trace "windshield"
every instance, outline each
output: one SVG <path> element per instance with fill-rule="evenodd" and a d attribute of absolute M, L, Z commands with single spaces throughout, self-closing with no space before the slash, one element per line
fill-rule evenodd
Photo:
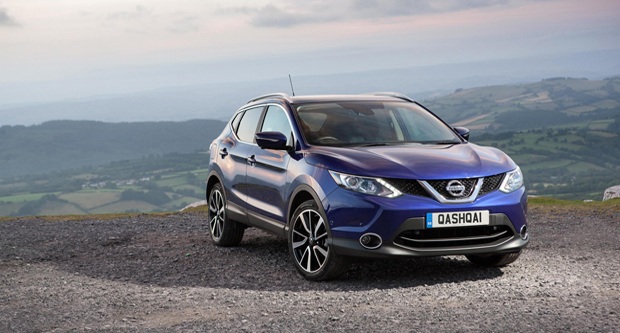
<path fill-rule="evenodd" d="M 365 146 L 416 143 L 421 144 L 452 144 L 461 143 L 461 141 L 452 130 L 432 114 L 415 104 L 403 102 L 347 102 L 343 103 L 317 103 L 301 105 L 296 108 L 302 132 L 308 143 L 312 145 L 347 146 Z"/>

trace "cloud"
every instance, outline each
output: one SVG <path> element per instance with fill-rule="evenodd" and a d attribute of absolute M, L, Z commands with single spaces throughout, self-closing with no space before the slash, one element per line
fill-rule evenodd
<path fill-rule="evenodd" d="M 199 30 L 200 26 L 200 19 L 196 16 L 189 16 L 180 14 L 175 17 L 169 30 L 170 31 L 175 33 L 179 33 L 194 32 Z"/>
<path fill-rule="evenodd" d="M 338 20 L 338 16 L 342 7 L 340 3 L 332 4 L 326 7 L 327 2 L 322 0 L 309 0 L 298 6 L 293 4 L 268 4 L 260 8 L 252 7 L 231 7 L 219 9 L 216 13 L 227 16 L 248 16 L 251 25 L 259 27 L 280 27 L 284 28 L 297 25 L 321 22 L 326 22 Z"/>
<path fill-rule="evenodd" d="M 137 5 L 133 10 L 129 11 L 125 11 L 115 12 L 108 15 L 107 19 L 112 21 L 129 20 L 131 21 L 144 18 L 150 16 L 153 11 L 143 6 Z"/>
<path fill-rule="evenodd" d="M 262 27 L 288 27 L 301 24 L 316 22 L 332 21 L 333 17 L 316 15 L 314 13 L 288 9 L 282 9 L 273 5 L 267 5 L 256 12 L 251 19 L 252 25 Z"/>
<path fill-rule="evenodd" d="M 13 18 L 14 17 L 9 16 L 7 10 L 3 8 L 0 8 L 0 27 L 17 27 L 21 25 Z"/>
<path fill-rule="evenodd" d="M 189 15 L 183 12 L 179 11 L 168 13 L 163 12 L 157 13 L 153 10 L 144 6 L 138 5 L 130 10 L 120 11 L 110 13 L 106 16 L 104 25 L 109 26 L 122 26 L 126 27 L 126 31 L 133 33 L 146 34 L 153 31 L 153 29 L 164 29 L 170 32 L 178 34 L 199 31 L 201 22 L 199 17 L 194 15 Z"/>
<path fill-rule="evenodd" d="M 490 7 L 502 7 L 513 6 L 538 1 L 549 1 L 545 0 L 446 0 L 442 1 L 430 0 L 343 0 L 338 2 L 331 0 L 285 0 L 283 1 L 275 1 L 260 8 L 252 7 L 237 7 L 220 9 L 217 13 L 225 15 L 241 15 L 248 16 L 250 24 L 259 27 L 279 27 L 284 28 L 304 24 L 343 21 L 354 19 L 375 19 L 443 13 Z"/>

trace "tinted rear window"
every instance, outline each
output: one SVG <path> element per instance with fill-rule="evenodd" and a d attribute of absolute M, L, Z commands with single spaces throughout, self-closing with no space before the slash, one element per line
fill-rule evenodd
<path fill-rule="evenodd" d="M 239 124 L 238 129 L 236 133 L 240 140 L 247 142 L 254 142 L 254 136 L 256 132 L 260 118 L 262 113 L 263 107 L 246 110 Z"/>

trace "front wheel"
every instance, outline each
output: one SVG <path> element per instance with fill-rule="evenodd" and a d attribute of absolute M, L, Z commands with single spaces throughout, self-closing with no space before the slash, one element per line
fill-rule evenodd
<path fill-rule="evenodd" d="M 218 183 L 213 186 L 210 192 L 208 201 L 209 205 L 208 217 L 210 234 L 213 241 L 217 246 L 236 246 L 241 242 L 245 229 L 242 225 L 235 221 L 229 219 L 226 210 L 226 202 L 222 185 Z"/>
<path fill-rule="evenodd" d="M 521 251 L 517 252 L 498 254 L 476 255 L 466 255 L 467 259 L 476 265 L 482 266 L 493 267 L 500 267 L 505 266 L 512 263 L 518 259 L 521 253 Z"/>
<path fill-rule="evenodd" d="M 289 228 L 288 237 L 289 250 L 295 266 L 304 278 L 314 281 L 321 281 L 335 279 L 339 277 L 348 270 L 349 265 L 345 258 L 338 255 L 334 252 L 331 244 L 327 220 L 319 210 L 317 205 L 314 201 L 310 200 L 303 203 L 297 208 L 292 216 Z"/>

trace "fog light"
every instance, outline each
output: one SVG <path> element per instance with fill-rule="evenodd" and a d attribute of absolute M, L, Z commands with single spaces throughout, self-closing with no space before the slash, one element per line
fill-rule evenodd
<path fill-rule="evenodd" d="M 372 233 L 367 233 L 363 235 L 362 235 L 359 240 L 361 245 L 365 248 L 368 249 L 378 249 L 382 244 L 382 239 L 379 235 Z"/>
<path fill-rule="evenodd" d="M 528 229 L 527 231 L 527 226 L 524 225 L 521 229 L 520 232 L 520 237 L 524 240 L 526 240 L 529 236 Z"/>

